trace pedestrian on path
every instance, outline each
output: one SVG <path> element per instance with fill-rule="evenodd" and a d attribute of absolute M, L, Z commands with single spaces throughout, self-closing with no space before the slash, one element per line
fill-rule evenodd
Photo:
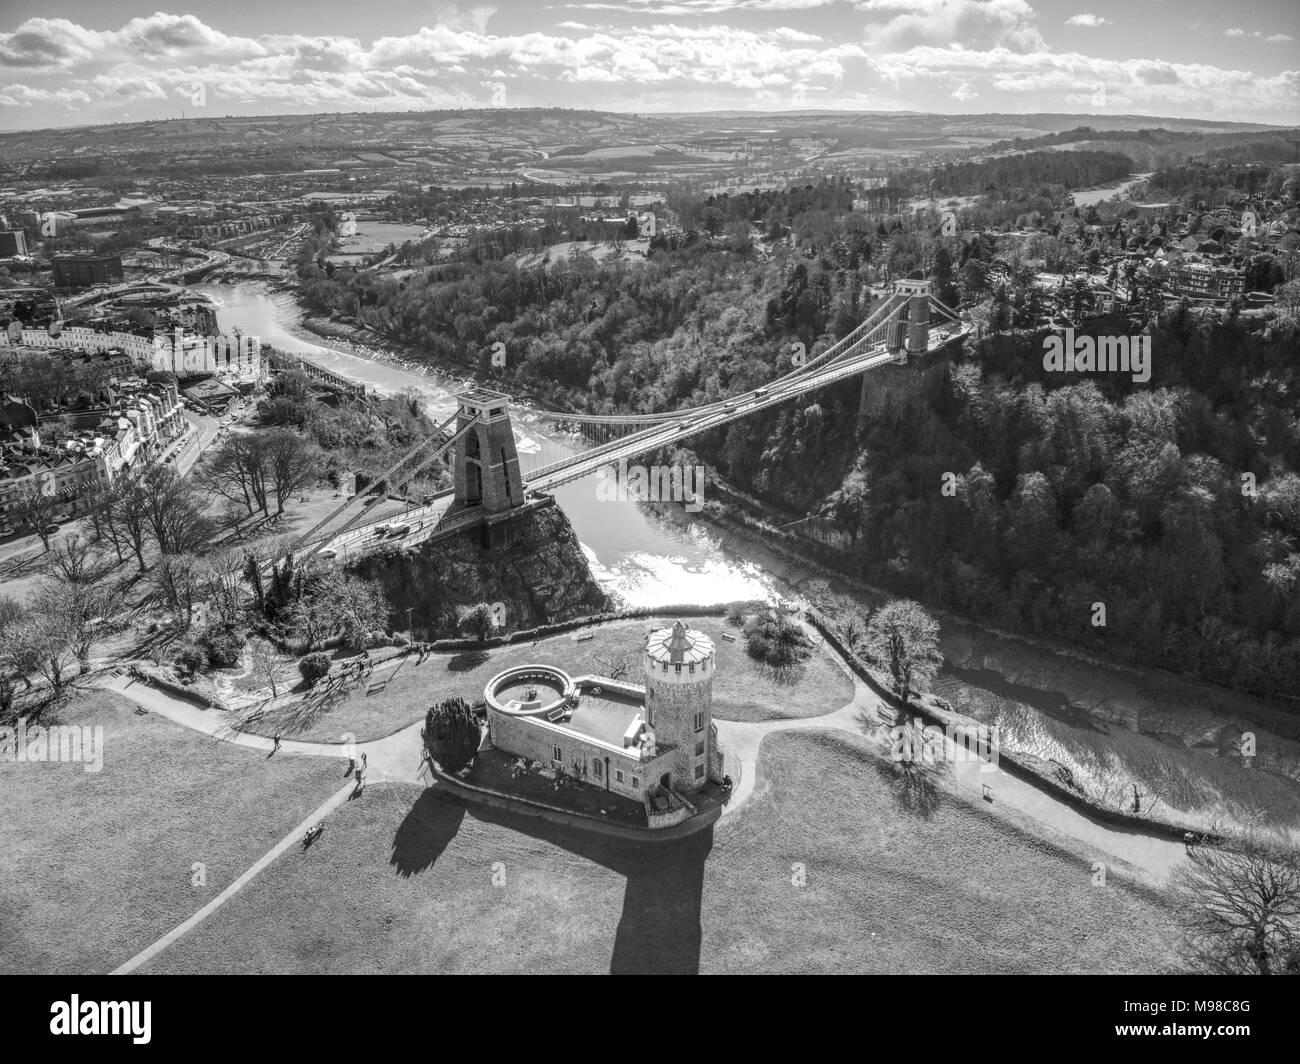
<path fill-rule="evenodd" d="M 367 753 L 362 751 L 361 758 L 361 770 L 362 772 L 366 771 L 367 767 Z"/>
<path fill-rule="evenodd" d="M 267 755 L 268 759 L 281 749 L 281 740 L 279 734 L 276 734 L 273 739 L 273 746 L 271 750 Z"/>

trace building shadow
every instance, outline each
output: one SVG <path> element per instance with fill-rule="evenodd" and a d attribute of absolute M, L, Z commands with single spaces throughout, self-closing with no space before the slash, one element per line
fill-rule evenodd
<path fill-rule="evenodd" d="M 705 865 L 713 844 L 712 825 L 690 836 L 669 842 L 641 843 L 594 831 L 587 831 L 496 808 L 476 805 L 468 812 L 475 818 L 553 844 L 585 860 L 592 861 L 626 878 L 622 912 L 612 947 L 610 974 L 698 974 L 702 933 L 701 910 Z"/>
<path fill-rule="evenodd" d="M 462 805 L 439 796 L 434 789 L 425 789 L 397 829 L 393 841 L 390 863 L 399 876 L 406 878 L 423 873 L 433 866 L 459 832 L 466 810 Z"/>

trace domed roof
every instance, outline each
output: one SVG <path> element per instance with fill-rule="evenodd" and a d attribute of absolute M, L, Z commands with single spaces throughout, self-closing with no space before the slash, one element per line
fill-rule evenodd
<path fill-rule="evenodd" d="M 647 636 L 646 653 L 656 661 L 677 664 L 700 663 L 714 656 L 715 650 L 712 640 L 701 631 L 687 628 L 679 619 L 671 628 L 658 629 Z"/>

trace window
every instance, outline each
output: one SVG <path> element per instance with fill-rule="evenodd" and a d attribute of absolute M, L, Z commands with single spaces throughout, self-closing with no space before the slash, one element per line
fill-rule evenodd
<path fill-rule="evenodd" d="M 695 671 L 695 664 L 691 662 L 688 666 L 688 672 L 693 675 Z"/>
<path fill-rule="evenodd" d="M 554 759 L 558 761 L 562 761 L 562 752 L 560 746 L 553 746 L 553 755 Z"/>
<path fill-rule="evenodd" d="M 634 775 L 631 779 L 631 784 L 634 789 L 639 787 L 639 778 Z"/>
<path fill-rule="evenodd" d="M 598 758 L 593 763 L 594 774 L 595 778 L 602 778 L 602 765 Z"/>
<path fill-rule="evenodd" d="M 694 716 L 694 727 L 695 731 L 702 731 L 704 726 L 704 714 L 701 712 L 697 712 Z"/>
<path fill-rule="evenodd" d="M 697 779 L 701 779 L 704 774 L 704 770 L 703 766 L 696 766 L 694 770 L 694 777 Z"/>
<path fill-rule="evenodd" d="M 697 740 L 695 747 L 695 755 L 698 756 L 704 754 L 705 748 L 705 744 L 703 740 Z"/>
<path fill-rule="evenodd" d="M 680 663 L 676 663 L 675 666 L 675 673 L 680 674 L 682 670 L 682 667 Z"/>
<path fill-rule="evenodd" d="M 621 783 L 624 782 L 624 775 L 622 770 L 616 770 L 616 781 Z"/>

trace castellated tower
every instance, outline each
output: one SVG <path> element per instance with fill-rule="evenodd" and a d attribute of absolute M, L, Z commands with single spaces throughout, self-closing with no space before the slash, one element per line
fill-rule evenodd
<path fill-rule="evenodd" d="M 714 743 L 711 724 L 712 683 L 716 664 L 714 644 L 708 636 L 677 621 L 672 627 L 656 630 L 647 637 L 644 661 L 648 721 L 658 744 L 675 746 L 671 782 L 672 789 L 681 792 L 695 791 L 708 782 Z"/>

